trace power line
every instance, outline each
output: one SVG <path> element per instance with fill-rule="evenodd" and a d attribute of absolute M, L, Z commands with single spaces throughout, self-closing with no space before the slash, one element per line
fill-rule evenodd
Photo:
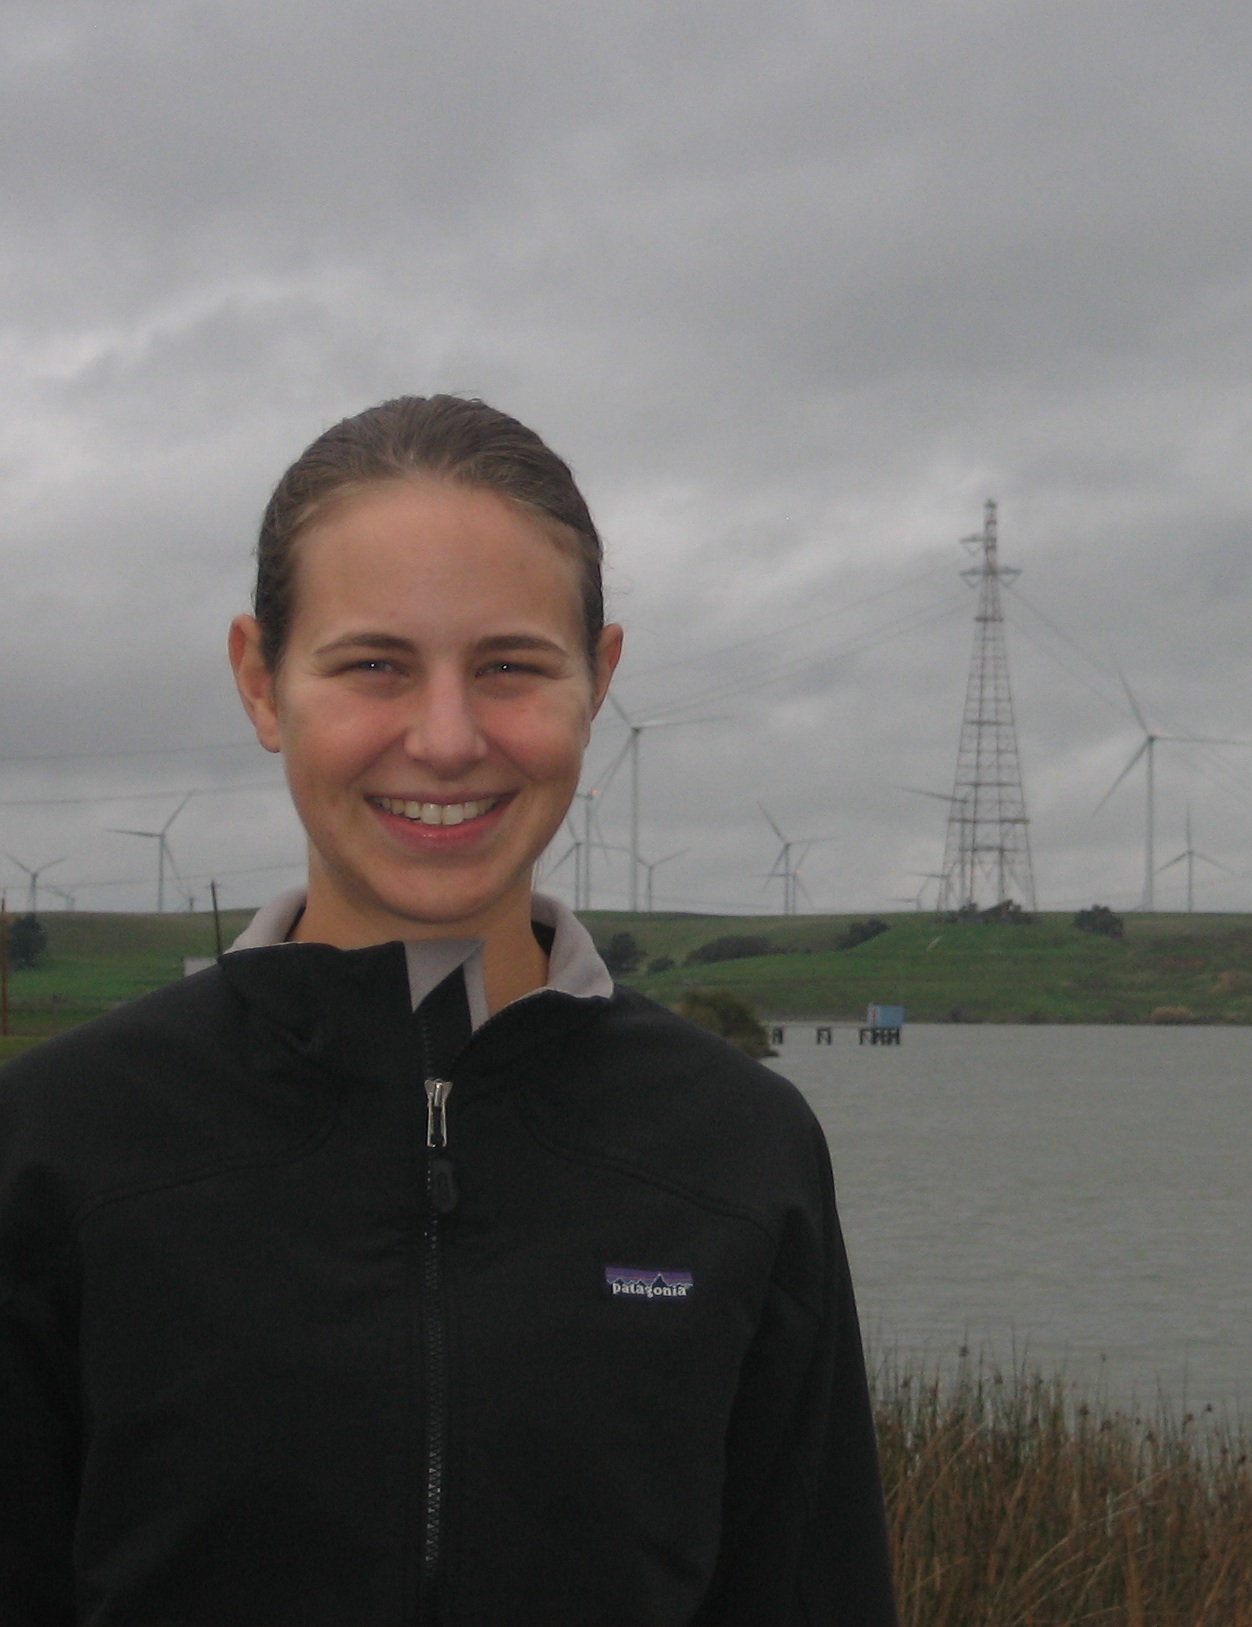
<path fill-rule="evenodd" d="M 246 746 L 255 747 L 255 738 L 236 742 L 147 748 L 130 748 L 106 751 L 70 751 L 30 754 L 0 754 L 0 763 L 25 763 L 80 760 L 105 760 L 185 754 L 242 749 Z"/>
<path fill-rule="evenodd" d="M 84 805 L 162 800 L 191 795 L 201 797 L 252 791 L 271 791 L 288 789 L 284 781 L 212 787 L 194 787 L 190 789 L 146 792 L 135 792 L 85 797 L 70 797 L 0 800 L 0 808 L 7 808 Z"/>
<path fill-rule="evenodd" d="M 622 682 L 631 683 L 679 667 L 737 652 L 753 645 L 777 639 L 808 627 L 829 622 L 834 616 L 846 614 L 883 598 L 945 574 L 944 567 L 937 567 L 857 599 L 840 603 L 836 609 L 824 611 L 790 624 L 709 650 L 673 659 L 649 668 L 623 675 Z"/>

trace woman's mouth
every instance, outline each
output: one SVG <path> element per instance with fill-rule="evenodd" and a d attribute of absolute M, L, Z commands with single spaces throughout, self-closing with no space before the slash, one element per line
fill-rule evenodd
<path fill-rule="evenodd" d="M 438 803 L 379 796 L 367 798 L 373 805 L 394 816 L 403 818 L 411 822 L 433 827 L 456 826 L 481 817 L 492 810 L 505 800 L 504 795 L 495 795 L 475 800 L 455 803 Z"/>

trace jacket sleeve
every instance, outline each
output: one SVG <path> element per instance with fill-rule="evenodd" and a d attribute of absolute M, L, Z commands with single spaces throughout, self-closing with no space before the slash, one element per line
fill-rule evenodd
<path fill-rule="evenodd" d="M 63 1268 L 67 1252 L 55 1241 L 40 1194 L 41 1179 L 25 1170 L 9 1127 L 0 1112 L 0 1621 L 7 1627 L 71 1627 L 76 1618 L 72 1564 L 72 1544 L 81 1438 L 75 1341 L 66 1321 Z"/>
<path fill-rule="evenodd" d="M 721 1551 L 715 1579 L 692 1627 L 897 1627 L 879 1464 L 860 1333 L 824 1137 L 814 1123 L 817 1199 L 795 1213 L 782 1239 L 761 1322 L 743 1368 L 728 1439 Z"/>

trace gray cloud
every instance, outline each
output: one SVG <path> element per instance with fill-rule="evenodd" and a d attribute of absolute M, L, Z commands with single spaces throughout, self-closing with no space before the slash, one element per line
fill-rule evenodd
<path fill-rule="evenodd" d="M 1252 25 L 1244 7 L 994 0 L 760 7 L 737 4 L 509 5 L 123 2 L 7 7 L 0 67 L 0 131 L 9 161 L 0 209 L 1 333 L 7 388 L 0 412 L 7 588 L 0 606 L 0 800 L 151 793 L 275 780 L 259 751 L 19 762 L 18 755 L 247 742 L 221 657 L 225 620 L 246 599 L 250 538 L 270 484 L 302 444 L 338 415 L 405 388 L 479 392 L 536 424 L 577 466 L 612 547 L 611 587 L 630 634 L 620 693 L 628 709 L 729 712 L 729 723 L 656 733 L 646 744 L 647 851 L 693 850 L 657 874 L 658 890 L 686 902 L 764 908 L 775 841 L 754 805 L 761 796 L 788 830 L 839 838 L 812 852 L 803 873 L 819 906 L 881 908 L 942 854 L 943 809 L 891 789 L 951 781 L 972 626 L 956 539 L 978 528 L 985 496 L 1001 499 L 1005 556 L 1025 568 L 1008 633 L 1043 900 L 1134 902 L 1141 872 L 1142 787 L 1135 778 L 1091 814 L 1138 739 L 1114 668 L 1167 732 L 1248 735 L 1249 167 L 1244 76 Z M 1173 855 L 1189 799 L 1204 850 L 1244 871 L 1252 772 L 1246 752 L 1181 746 L 1160 754 L 1161 859 Z M 277 792 L 196 798 L 177 825 L 189 868 L 239 871 L 236 898 L 260 897 L 297 838 Z M 72 845 L 85 879 L 118 883 L 139 872 L 106 824 L 144 822 L 170 803 L 0 809 L 5 846 L 24 856 Z M 1248 884 L 1213 872 L 1204 899 L 1247 906 Z M 141 906 L 152 889 L 117 885 L 78 900 Z M 621 778 L 603 801 L 609 835 L 624 839 Z M 621 737 L 606 719 L 588 772 L 610 761 Z M 624 899 L 622 871 L 605 864 L 602 896 Z"/>

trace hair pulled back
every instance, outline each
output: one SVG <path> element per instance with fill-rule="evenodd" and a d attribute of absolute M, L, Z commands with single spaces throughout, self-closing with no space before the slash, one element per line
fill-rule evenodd
<path fill-rule="evenodd" d="M 335 424 L 312 442 L 281 478 L 266 508 L 259 532 L 254 606 L 264 659 L 272 671 L 281 664 L 294 611 L 298 538 L 337 499 L 377 484 L 423 475 L 493 491 L 526 509 L 547 526 L 556 544 L 577 555 L 580 568 L 580 595 L 588 662 L 594 669 L 598 638 L 604 624 L 601 539 L 568 465 L 531 429 L 480 400 L 442 394 L 428 397 L 404 396 L 389 400 Z"/>

